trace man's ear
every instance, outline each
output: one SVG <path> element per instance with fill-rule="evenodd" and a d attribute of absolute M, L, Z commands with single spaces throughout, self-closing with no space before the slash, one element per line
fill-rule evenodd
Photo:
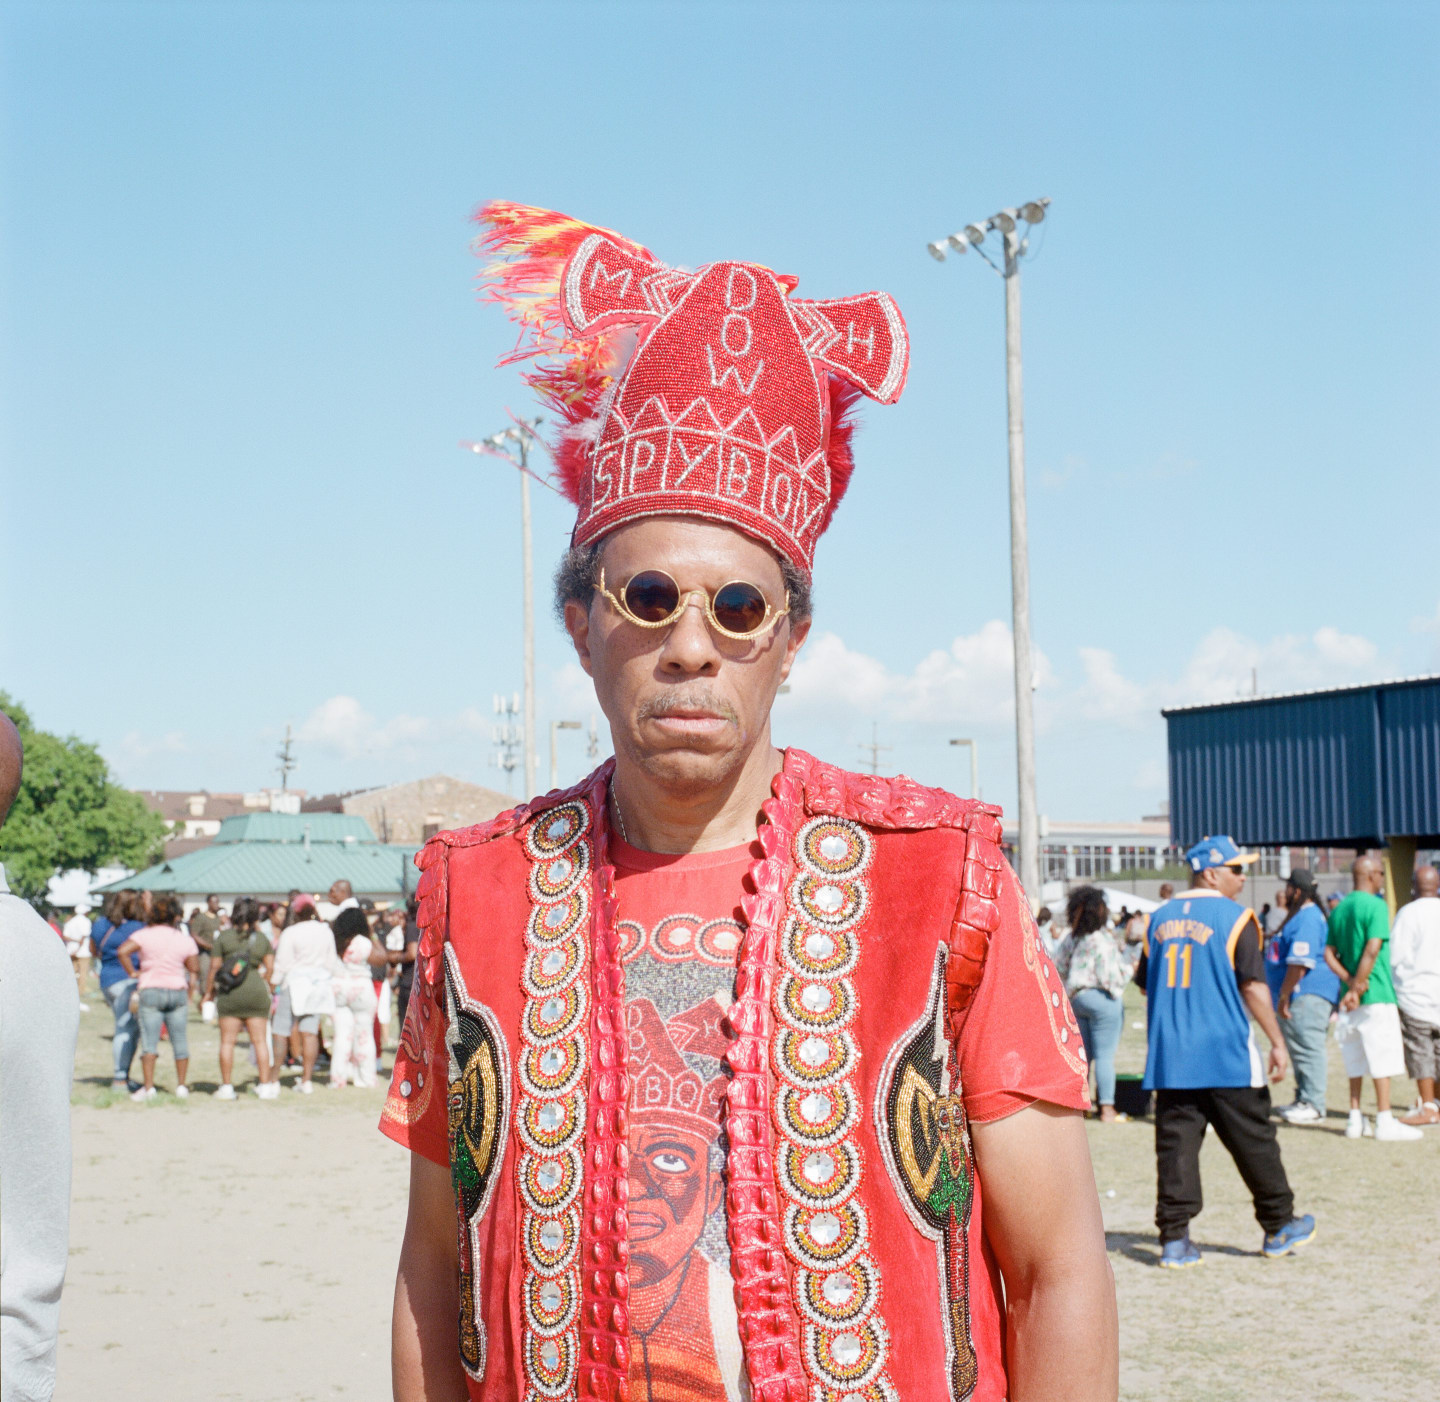
<path fill-rule="evenodd" d="M 576 651 L 579 662 L 586 674 L 593 677 L 589 640 L 590 621 L 589 610 L 577 600 L 566 600 L 564 607 L 564 623 Z"/>
<path fill-rule="evenodd" d="M 811 626 L 811 620 L 807 619 L 800 623 L 790 625 L 781 672 L 782 685 L 788 678 L 795 661 L 808 636 Z"/>

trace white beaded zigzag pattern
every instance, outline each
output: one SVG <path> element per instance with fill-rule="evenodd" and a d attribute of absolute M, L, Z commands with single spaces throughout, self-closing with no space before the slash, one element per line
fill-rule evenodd
<path fill-rule="evenodd" d="M 526 1402 L 574 1396 L 579 1358 L 580 1279 L 578 1265 L 581 1224 L 577 1201 L 583 1179 L 583 1139 L 586 1119 L 589 1006 L 587 936 L 590 925 L 591 813 L 585 802 L 576 799 L 540 814 L 525 830 L 522 843 L 531 862 L 529 884 L 532 907 L 526 930 L 527 953 L 522 978 L 526 998 L 521 1027 L 516 1124 L 523 1146 L 516 1170 L 522 1212 L 521 1237 L 525 1259 L 522 1356 Z"/>
<path fill-rule="evenodd" d="M 784 1239 L 792 1263 L 796 1306 L 804 1322 L 804 1358 L 816 1402 L 893 1402 L 897 1395 L 885 1370 L 890 1339 L 880 1308 L 880 1272 L 869 1251 L 868 1221 L 858 1193 L 863 1173 L 863 1152 L 853 1137 L 861 1109 L 853 1078 L 860 1054 L 850 1029 L 858 1003 L 851 976 L 860 954 L 857 930 L 870 905 L 865 873 L 873 854 L 872 840 L 860 825 L 826 816 L 807 823 L 795 837 L 797 873 L 791 886 L 773 1002 L 777 1020 L 771 1054 L 776 1075 L 773 1114 L 779 1133 L 776 1170 L 785 1198 Z"/>

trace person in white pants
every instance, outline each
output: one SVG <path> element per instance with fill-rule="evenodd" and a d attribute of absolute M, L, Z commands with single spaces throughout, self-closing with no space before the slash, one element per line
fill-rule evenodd
<path fill-rule="evenodd" d="M 344 1088 L 352 1080 L 359 1087 L 375 1087 L 377 1058 L 373 1032 L 377 1003 L 372 971 L 377 948 L 370 935 L 368 921 L 362 909 L 350 908 L 338 913 L 333 922 L 335 941 L 343 972 L 333 978 L 335 1002 L 334 1021 L 335 1032 L 330 1079 L 331 1088 Z"/>

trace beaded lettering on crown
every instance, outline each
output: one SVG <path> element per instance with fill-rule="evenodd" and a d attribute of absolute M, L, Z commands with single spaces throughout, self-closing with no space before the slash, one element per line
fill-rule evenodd
<path fill-rule="evenodd" d="M 516 1166 L 523 1256 L 521 1360 L 528 1400 L 565 1398 L 574 1394 L 578 1366 L 580 1285 L 578 1262 L 581 1225 L 577 1201 L 583 1178 L 583 1139 L 586 1122 L 589 1006 L 587 941 L 593 856 L 590 838 L 592 816 L 588 804 L 578 798 L 538 815 L 523 832 L 523 846 L 530 863 L 528 886 L 531 902 L 522 979 L 525 1001 L 522 1015 L 516 1125 L 524 1150 Z"/>
<path fill-rule="evenodd" d="M 886 1370 L 890 1335 L 880 1310 L 880 1272 L 870 1252 L 869 1223 L 858 1194 L 863 1175 L 863 1151 L 853 1135 L 861 1113 L 854 1077 L 861 1054 L 850 1028 L 858 1002 L 852 977 L 860 957 L 859 928 L 870 905 L 866 876 L 873 854 L 873 842 L 864 829 L 844 819 L 825 817 L 808 822 L 795 836 L 796 874 L 789 888 L 789 914 L 781 938 L 781 971 L 773 992 L 776 1027 L 772 1047 L 775 1081 L 772 1112 L 779 1132 L 777 1173 L 786 1200 L 783 1221 L 786 1250 L 793 1265 L 794 1301 L 804 1323 L 803 1356 L 816 1402 L 858 1398 L 871 1402 L 893 1402 L 895 1393 Z"/>

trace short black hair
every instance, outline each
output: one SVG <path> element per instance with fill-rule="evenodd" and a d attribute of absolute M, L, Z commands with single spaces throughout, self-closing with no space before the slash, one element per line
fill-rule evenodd
<path fill-rule="evenodd" d="M 588 611 L 598 587 L 603 540 L 584 545 L 571 547 L 561 559 L 554 578 L 554 611 L 563 627 L 565 605 L 572 600 L 578 602 Z M 784 556 L 777 556 L 784 585 L 790 598 L 789 616 L 793 624 L 807 623 L 812 615 L 812 587 L 810 579 Z"/>

